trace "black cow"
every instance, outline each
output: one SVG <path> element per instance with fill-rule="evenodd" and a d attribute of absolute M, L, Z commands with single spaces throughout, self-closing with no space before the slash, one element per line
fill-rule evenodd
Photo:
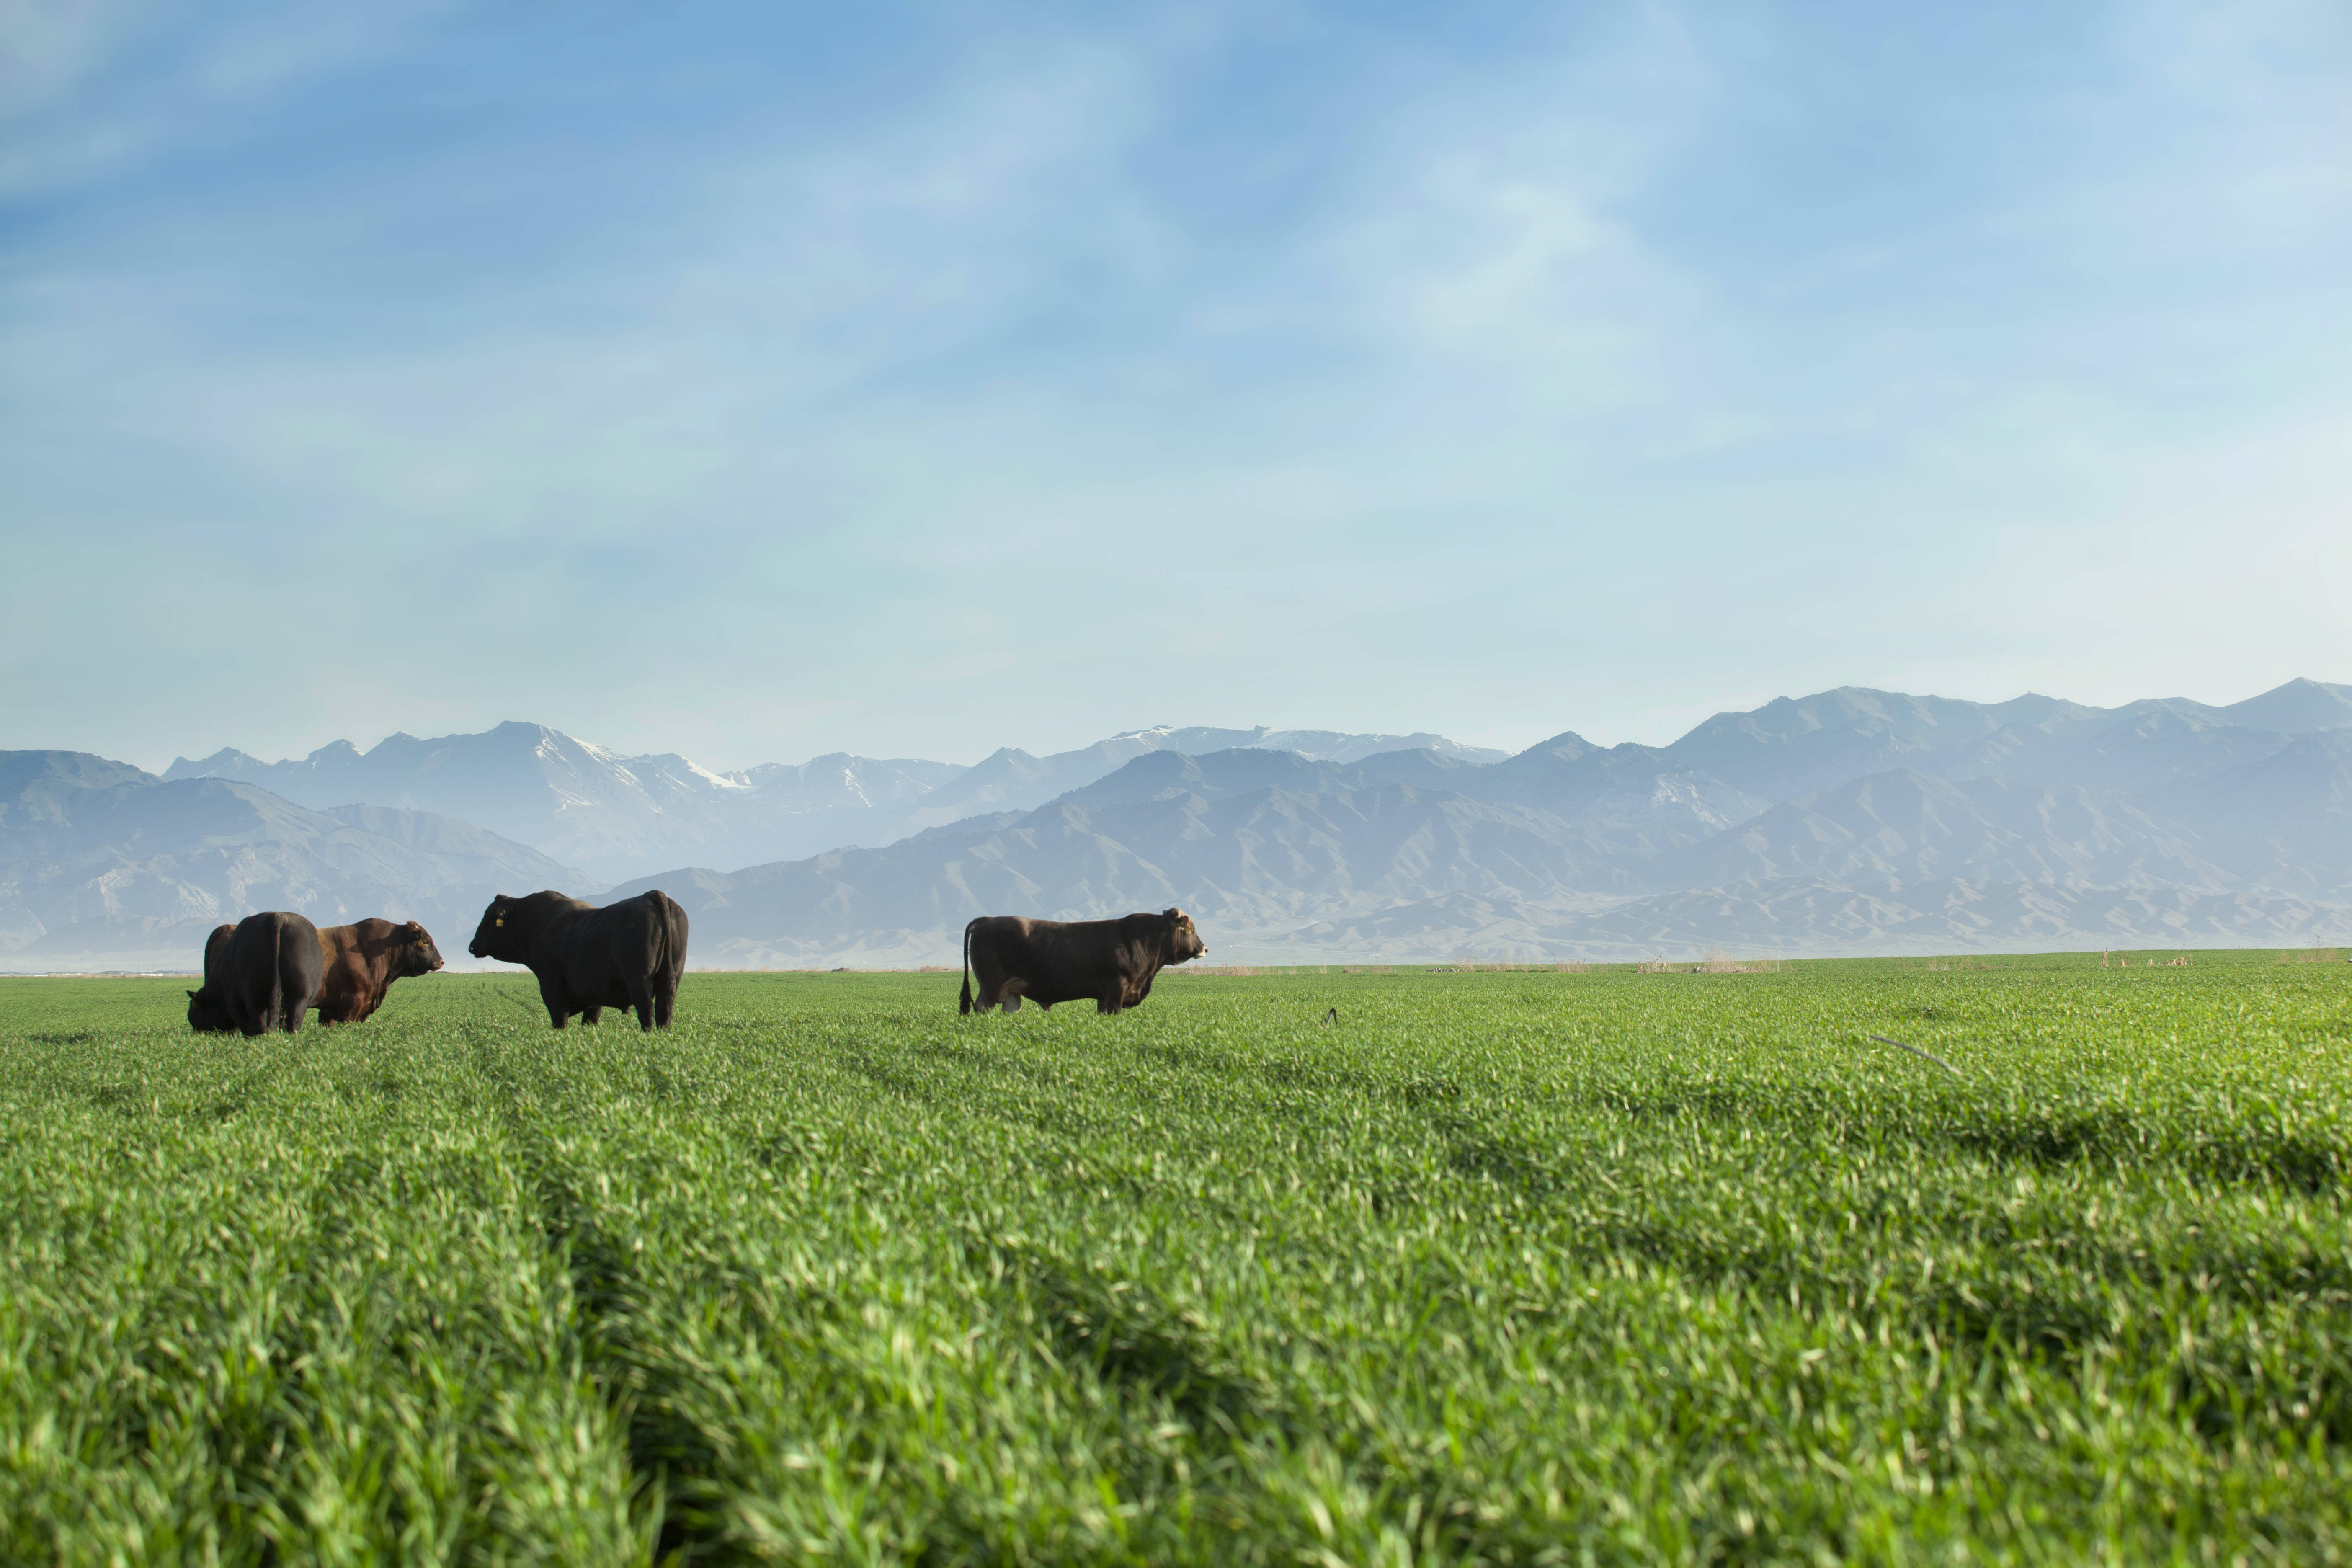
<path fill-rule="evenodd" d="M 468 949 L 474 956 L 526 965 L 535 973 L 554 1028 L 563 1029 L 574 1013 L 594 1026 L 605 1005 L 634 1007 L 642 1029 L 670 1026 L 688 946 L 688 919 L 683 909 L 656 889 L 602 909 L 549 889 L 522 899 L 499 895 L 488 907 Z"/>
<path fill-rule="evenodd" d="M 226 1005 L 226 952 L 237 927 L 223 922 L 208 935 L 203 965 L 205 978 L 203 989 L 189 992 L 188 1021 L 197 1032 L 226 1032 L 236 1027 Z"/>
<path fill-rule="evenodd" d="M 972 973 L 980 978 L 979 1009 L 1000 1005 L 1007 1012 L 1016 1011 L 1024 996 L 1046 1008 L 1058 1002 L 1093 999 L 1101 1014 L 1115 1014 L 1145 999 L 1160 967 L 1187 962 L 1207 952 L 1189 916 L 1172 908 L 1160 914 L 1136 913 L 1117 920 L 1066 922 L 1005 916 L 981 917 L 969 921 L 964 935 L 964 979 L 958 1012 L 973 1012 Z"/>
<path fill-rule="evenodd" d="M 226 1032 L 233 1028 L 250 1037 L 280 1029 L 289 1034 L 297 1031 L 322 990 L 324 962 L 319 933 L 312 922 L 297 912 L 271 911 L 249 916 L 234 927 L 217 926 L 206 942 L 204 988 L 189 992 L 188 1022 L 200 1032 Z"/>

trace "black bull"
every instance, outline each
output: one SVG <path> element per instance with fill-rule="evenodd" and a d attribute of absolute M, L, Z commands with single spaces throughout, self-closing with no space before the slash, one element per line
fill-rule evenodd
<path fill-rule="evenodd" d="M 1115 1014 L 1145 999 L 1161 966 L 1184 963 L 1207 952 L 1191 920 L 1181 910 L 1171 909 L 1160 914 L 1136 913 L 1117 920 L 1066 922 L 1005 916 L 980 917 L 969 922 L 964 934 L 964 980 L 959 1005 L 960 1015 L 974 1011 L 973 973 L 980 980 L 979 1009 L 1000 1005 L 1014 1012 L 1024 996 L 1046 1008 L 1058 1002 L 1093 999 L 1101 1013 Z"/>
<path fill-rule="evenodd" d="M 189 992 L 188 1022 L 198 1031 L 221 1032 L 235 1029 L 250 1037 L 278 1030 L 295 1033 L 321 992 L 325 960 L 315 924 L 297 912 L 271 911 L 250 915 L 235 926 L 220 925 L 209 935 L 205 956 L 205 984 L 200 990 Z"/>
<path fill-rule="evenodd" d="M 551 890 L 516 899 L 501 894 L 488 906 L 468 949 L 474 956 L 526 965 L 536 976 L 554 1028 L 564 1028 L 574 1013 L 593 1026 L 605 1005 L 634 1008 L 642 1029 L 670 1026 L 687 952 L 688 922 L 684 910 L 657 889 L 601 908 Z"/>

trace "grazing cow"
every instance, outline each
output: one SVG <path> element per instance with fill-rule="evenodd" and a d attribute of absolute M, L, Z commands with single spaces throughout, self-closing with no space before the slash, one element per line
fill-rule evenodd
<path fill-rule="evenodd" d="M 1176 908 L 1159 914 L 1137 913 L 1115 920 L 1066 922 L 1005 916 L 974 918 L 964 933 L 964 980 L 959 1005 L 960 1015 L 974 1011 L 972 974 L 979 975 L 979 1010 L 1001 1005 L 1007 1013 L 1016 1011 L 1024 996 L 1046 1008 L 1058 1002 L 1092 999 L 1101 1014 L 1115 1014 L 1145 999 L 1160 967 L 1187 962 L 1207 952 L 1190 917 Z"/>
<path fill-rule="evenodd" d="M 317 1007 L 321 1024 L 353 1023 L 366 1019 L 383 1005 L 393 980 L 426 974 L 443 968 L 443 960 L 428 933 L 414 920 L 399 926 L 377 917 L 345 925 L 320 929 L 324 963 L 324 982 Z"/>
<path fill-rule="evenodd" d="M 199 1031 L 222 1032 L 234 1028 L 251 1037 L 279 1029 L 294 1034 L 320 993 L 325 961 L 318 931 L 307 918 L 293 912 L 271 911 L 249 916 L 234 927 L 217 927 L 207 940 L 205 987 L 189 993 L 189 1022 Z"/>
<path fill-rule="evenodd" d="M 199 1032 L 226 1032 L 236 1027 L 226 1005 L 226 953 L 236 926 L 224 922 L 209 933 L 203 963 L 204 988 L 189 992 L 188 1019 L 192 1028 Z"/>
<path fill-rule="evenodd" d="M 474 956 L 526 965 L 535 973 L 554 1028 L 563 1029 L 574 1013 L 593 1026 L 605 1005 L 634 1007 L 642 1030 L 670 1025 L 687 952 L 688 921 L 682 908 L 656 889 L 602 909 L 551 890 L 519 899 L 499 894 L 488 907 L 468 949 Z"/>

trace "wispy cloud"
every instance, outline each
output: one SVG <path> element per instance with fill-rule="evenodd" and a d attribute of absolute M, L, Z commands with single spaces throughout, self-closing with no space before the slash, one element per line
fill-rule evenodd
<path fill-rule="evenodd" d="M 2311 526 L 2352 390 L 2336 342 L 2352 308 L 2346 24 L 2324 5 L 1926 15 L 1658 5 L 1479 11 L 1377 26 L 1343 11 L 1005 12 L 983 32 L 953 12 L 586 15 L 575 25 L 429 6 L 176 15 L 44 9 L 14 74 L 0 301 L 0 460 L 11 545 L 44 551 L 44 632 L 0 640 L 0 658 L 44 743 L 286 746 L 523 716 L 739 763 L 843 745 L 898 753 L 1060 743 L 1154 719 L 1446 729 L 1517 742 L 1564 726 L 1654 738 L 1717 706 L 1852 679 L 1997 697 L 2027 683 L 2102 700 L 2199 679 L 2249 689 L 2323 660 L 2347 626 L 2306 587 L 2296 628 L 2263 610 L 2287 584 L 2264 566 L 2214 570 L 2229 495 L 2258 527 L 2307 541 L 2294 574 L 2337 561 Z M 315 647 L 404 649 L 381 677 L 349 658 L 265 720 L 244 697 L 278 655 L 248 628 L 282 623 Z M 2025 562 L 2097 560 L 2120 537 L 2146 544 L 2122 599 L 2170 609 L 2077 615 Z M 2201 594 L 2215 647 L 2163 624 Z M 2212 505 L 2168 507 L 2185 471 L 2204 475 Z"/>
<path fill-rule="evenodd" d="M 0 199 L 18 201 L 68 192 L 79 184 L 117 175 L 179 142 L 236 134 L 278 97 L 394 52 L 421 23 L 447 8 L 447 0 L 367 0 L 366 4 L 236 0 L 189 10 L 134 0 L 0 0 Z"/>

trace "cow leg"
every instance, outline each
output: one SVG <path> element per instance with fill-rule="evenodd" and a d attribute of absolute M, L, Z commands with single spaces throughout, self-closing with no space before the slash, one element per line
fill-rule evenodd
<path fill-rule="evenodd" d="M 1097 998 L 1097 1014 L 1114 1015 L 1121 1011 L 1124 990 L 1123 983 L 1114 981 L 1108 989 Z"/>
<path fill-rule="evenodd" d="M 632 974 L 626 983 L 630 1001 L 629 1005 L 635 1011 L 641 1032 L 649 1032 L 653 1028 L 655 1013 L 652 977 Z"/>
<path fill-rule="evenodd" d="M 655 1024 L 665 1029 L 671 1026 L 680 976 L 677 970 L 672 968 L 655 976 L 654 991 L 656 1009 Z"/>
<path fill-rule="evenodd" d="M 601 1024 L 602 1005 L 592 1005 L 583 1008 L 579 1016 L 583 1024 L 589 1026 L 597 1026 Z"/>
<path fill-rule="evenodd" d="M 555 981 L 548 980 L 541 983 L 542 1000 L 549 1012 L 552 1026 L 559 1030 L 566 1028 L 572 1013 L 577 1010 L 569 1005 L 570 1000 Z"/>

